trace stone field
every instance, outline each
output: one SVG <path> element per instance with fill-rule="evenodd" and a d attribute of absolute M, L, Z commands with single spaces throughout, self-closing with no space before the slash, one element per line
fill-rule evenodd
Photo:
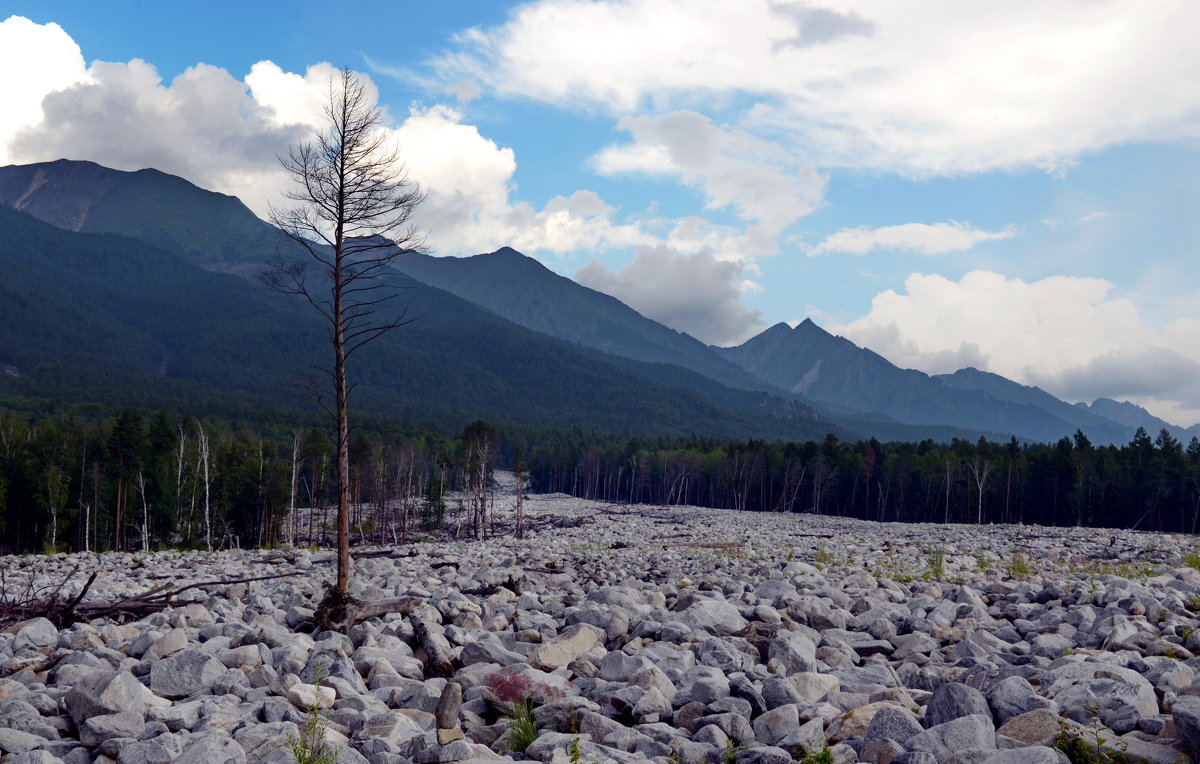
<path fill-rule="evenodd" d="M 521 541 L 505 533 L 483 541 L 434 538 L 395 548 L 369 549 L 355 562 L 352 593 L 363 600 L 416 596 L 418 607 L 361 622 L 346 634 L 313 632 L 312 613 L 335 569 L 332 552 L 300 549 L 0 558 L 5 594 L 53 587 L 78 568 L 61 594 L 77 593 L 91 570 L 99 573 L 85 601 L 111 602 L 166 585 L 290 574 L 276 579 L 189 589 L 173 607 L 135 620 L 97 619 L 60 630 L 44 617 L 11 624 L 0 636 L 0 750 L 11 763 L 290 762 L 306 724 L 317 730 L 340 763 L 391 764 L 514 759 L 561 763 L 766 764 L 792 761 L 896 764 L 1050 762 L 1080 761 L 1188 762 L 1200 747 L 1200 544 L 1193 538 L 1098 529 L 885 524 L 807 515 L 771 515 L 681 507 L 623 507 L 554 496 L 533 496 L 528 503 L 530 533 Z"/>

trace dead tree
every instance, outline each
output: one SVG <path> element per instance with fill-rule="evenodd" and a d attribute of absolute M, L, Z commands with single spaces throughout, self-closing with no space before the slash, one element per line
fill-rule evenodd
<path fill-rule="evenodd" d="M 285 209 L 272 209 L 271 220 L 307 255 L 297 259 L 279 258 L 261 277 L 266 284 L 282 292 L 304 297 L 327 323 L 333 356 L 328 383 L 317 388 L 319 403 L 332 417 L 336 434 L 337 518 L 338 568 L 336 582 L 319 609 L 321 618 L 339 621 L 348 599 L 350 573 L 349 536 L 350 490 L 347 362 L 358 349 L 387 332 L 410 322 L 404 311 L 383 314 L 380 307 L 396 293 L 382 279 L 397 256 L 424 247 L 424 239 L 408 221 L 425 196 L 406 176 L 388 132 L 382 128 L 383 111 L 373 103 L 371 93 L 359 76 L 346 68 L 330 82 L 323 127 L 313 141 L 292 147 L 280 163 L 296 184 L 288 198 L 298 205 Z M 315 266 L 320 278 L 310 282 L 307 266 Z"/>

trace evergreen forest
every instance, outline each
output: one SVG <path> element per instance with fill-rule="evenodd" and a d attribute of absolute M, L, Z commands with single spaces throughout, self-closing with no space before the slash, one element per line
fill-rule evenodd
<path fill-rule="evenodd" d="M 558 492 L 615 504 L 692 505 L 755 511 L 829 514 L 881 521 L 1075 525 L 1195 533 L 1200 525 L 1200 440 L 1184 444 L 1165 430 L 1152 437 L 1141 428 L 1127 445 L 1094 446 L 1082 432 L 1050 444 L 980 441 L 920 442 L 841 441 L 832 433 L 820 442 L 731 441 L 693 437 L 632 437 L 563 430 L 497 429 L 477 421 L 458 434 L 392 429 L 367 423 L 355 430 L 351 447 L 352 533 L 355 544 L 404 543 L 432 530 L 479 535 L 502 530 L 511 518 L 488 515 L 494 469 L 517 470 L 533 492 Z M 0 551 L 10 553 L 248 547 L 332 544 L 331 513 L 335 488 L 331 440 L 317 427 L 248 426 L 127 410 L 108 418 L 54 417 L 0 410 Z"/>

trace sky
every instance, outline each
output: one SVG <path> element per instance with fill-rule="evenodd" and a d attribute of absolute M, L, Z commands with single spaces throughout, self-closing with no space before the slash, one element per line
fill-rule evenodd
<path fill-rule="evenodd" d="M 1177 425 L 1200 422 L 1200 48 L 1194 42 L 1200 7 L 1190 0 L 1084 0 L 991 2 L 860 0 L 819 4 L 786 0 L 554 0 L 440 3 L 368 0 L 352 9 L 317 2 L 0 1 L 0 165 L 71 157 L 130 171 L 151 166 L 240 199 L 262 216 L 289 188 L 276 156 L 315 134 L 331 73 L 347 66 L 366 78 L 409 174 L 429 195 L 415 217 L 438 255 L 463 256 L 511 246 L 584 285 L 613 294 L 645 315 L 712 344 L 735 345 L 776 323 L 811 319 L 904 367 L 939 374 L 974 365 L 1076 402 L 1105 397 L 1133 401 Z"/>

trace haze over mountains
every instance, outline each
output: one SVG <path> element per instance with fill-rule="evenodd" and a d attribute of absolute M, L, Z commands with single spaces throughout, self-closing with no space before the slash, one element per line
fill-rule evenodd
<path fill-rule="evenodd" d="M 1179 438 L 1200 434 L 1200 427 L 1176 428 L 1127 403 L 1068 404 L 1042 391 L 973 368 L 935 377 L 899 367 L 807 321 L 794 328 L 780 323 L 736 348 L 715 348 L 644 317 L 616 299 L 556 275 L 533 259 L 506 248 L 463 259 L 405 253 L 396 262 L 401 301 L 419 321 L 384 337 L 351 368 L 358 383 L 358 409 L 368 414 L 450 423 L 479 417 L 546 427 L 581 427 L 649 434 L 698 434 L 713 437 L 791 439 L 876 436 L 883 439 L 1018 438 L 1049 442 L 1081 430 L 1096 443 L 1126 443 L 1139 425 L 1153 433 L 1165 425 Z M 0 265 L 7 274 L 0 288 L 0 363 L 16 370 L 0 376 L 0 397 L 187 409 L 185 403 L 222 413 L 306 405 L 286 388 L 327 355 L 323 329 L 306 305 L 227 272 L 248 276 L 290 245 L 236 199 L 154 170 L 121 173 L 90 162 L 62 161 L 0 168 Z"/>

